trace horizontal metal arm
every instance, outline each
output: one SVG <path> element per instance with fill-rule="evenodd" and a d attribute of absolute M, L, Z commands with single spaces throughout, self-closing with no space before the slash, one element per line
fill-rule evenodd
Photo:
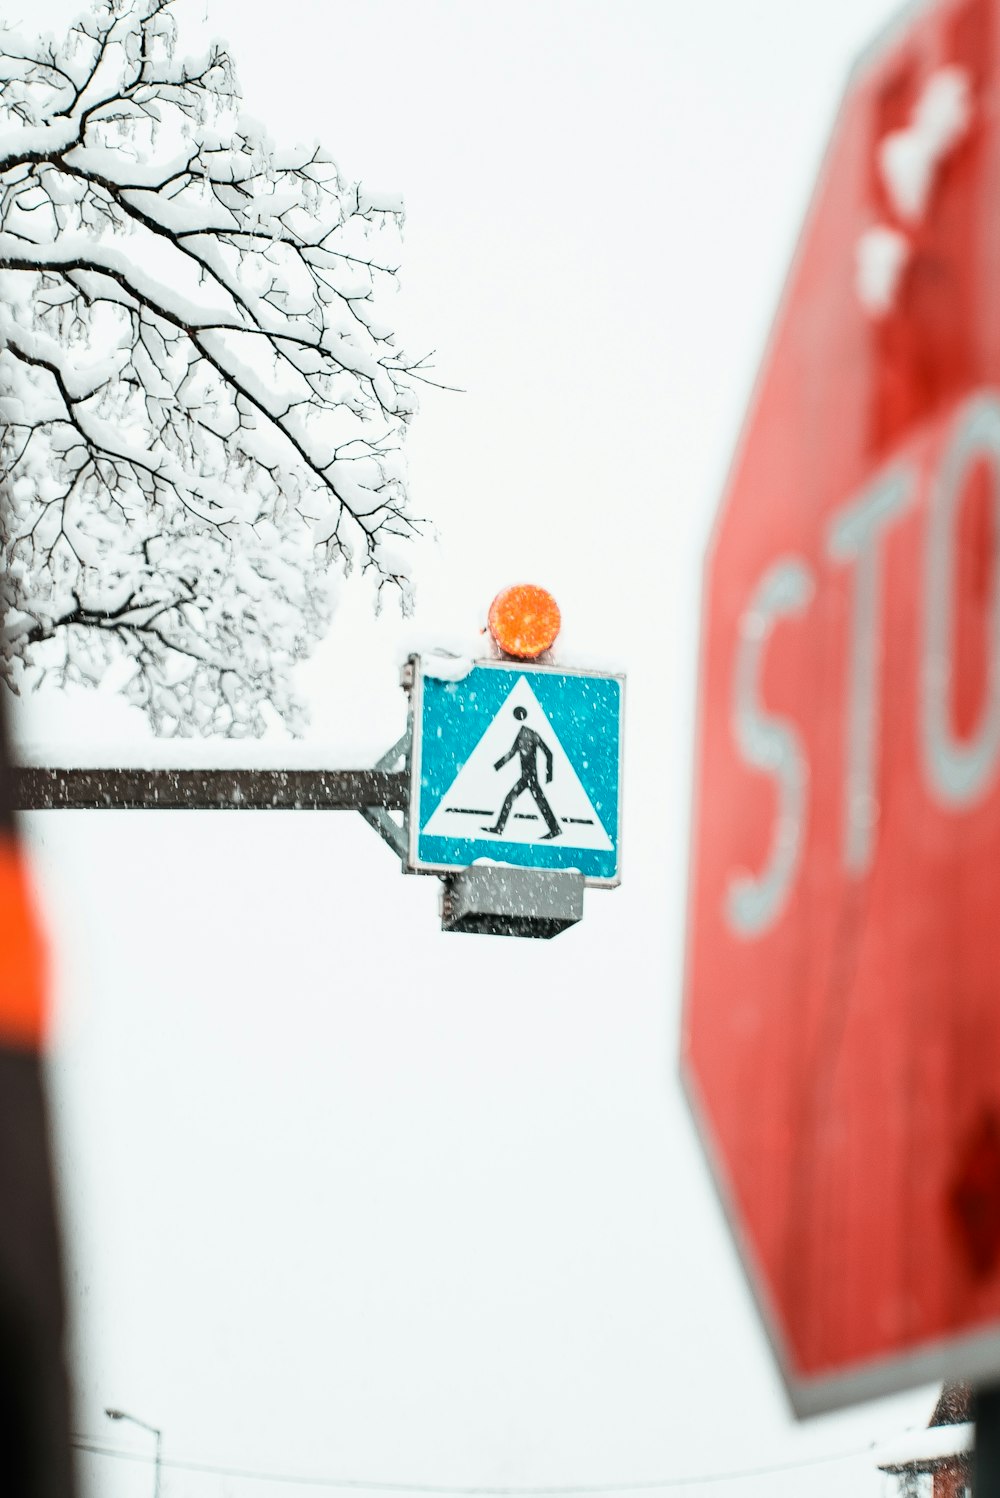
<path fill-rule="evenodd" d="M 45 768 L 21 766 L 12 775 L 15 806 L 21 810 L 80 809 L 362 810 L 368 808 L 403 811 L 408 807 L 409 777 L 405 771 L 393 772 L 378 769 L 334 770 L 309 769 L 301 770 L 223 769 Z"/>

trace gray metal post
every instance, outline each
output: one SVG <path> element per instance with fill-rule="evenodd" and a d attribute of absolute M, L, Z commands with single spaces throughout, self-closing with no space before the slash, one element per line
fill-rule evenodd
<path fill-rule="evenodd" d="M 403 811 L 408 805 L 409 782 L 406 772 L 380 769 L 303 770 L 224 769 L 45 768 L 21 766 L 12 777 L 16 808 L 27 811 L 58 809 L 94 809 L 335 810 L 360 810 L 371 807 Z"/>
<path fill-rule="evenodd" d="M 161 1429 L 121 1409 L 110 1407 L 105 1409 L 105 1415 L 111 1420 L 128 1422 L 154 1435 L 155 1439 L 154 1476 L 154 1498 L 160 1498 L 161 1452 L 162 1433 Z"/>
<path fill-rule="evenodd" d="M 972 1410 L 975 1429 L 975 1446 L 973 1466 L 973 1498 L 1000 1498 L 1000 1384 L 993 1383 L 976 1388 L 973 1395 Z"/>

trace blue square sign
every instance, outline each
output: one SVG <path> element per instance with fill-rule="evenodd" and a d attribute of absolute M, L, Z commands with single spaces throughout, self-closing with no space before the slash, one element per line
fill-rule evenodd
<path fill-rule="evenodd" d="M 415 872 L 445 872 L 467 867 L 478 860 L 541 869 L 578 869 L 590 885 L 614 886 L 620 878 L 623 677 L 514 662 L 456 663 L 447 658 L 419 657 L 414 660 L 412 753 L 408 867 Z"/>

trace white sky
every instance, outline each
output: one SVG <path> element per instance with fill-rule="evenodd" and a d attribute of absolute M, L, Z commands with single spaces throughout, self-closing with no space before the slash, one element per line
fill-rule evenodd
<path fill-rule="evenodd" d="M 404 726 L 396 666 L 412 644 L 473 642 L 497 588 L 527 578 L 552 587 L 565 614 L 565 659 L 628 670 L 625 883 L 617 893 L 589 892 L 584 923 L 550 944 L 441 936 L 434 879 L 403 879 L 389 851 L 352 815 L 42 814 L 29 819 L 57 949 L 62 1026 L 52 1075 L 68 1221 L 80 1433 L 104 1444 L 148 1453 L 149 1438 L 102 1418 L 110 1403 L 163 1427 L 165 1457 L 269 1471 L 430 1486 L 628 1485 L 862 1452 L 854 1459 L 679 1490 L 729 1498 L 878 1493 L 870 1445 L 928 1418 L 931 1390 L 795 1427 L 790 1418 L 676 1084 L 699 555 L 848 65 L 895 8 L 890 0 L 700 0 L 366 0 L 284 0 L 280 6 L 185 0 L 191 15 L 231 41 L 250 108 L 282 140 L 319 136 L 350 175 L 403 191 L 409 212 L 397 317 L 411 352 L 436 347 L 439 374 L 466 394 L 426 394 L 409 443 L 414 502 L 440 533 L 417 553 L 418 616 L 373 620 L 365 586 L 350 583 L 330 638 L 308 672 L 316 727 L 306 756 L 335 765 L 372 762 Z M 33 701 L 21 714 L 22 741 L 38 756 L 97 760 L 150 755 L 134 715 L 103 693 Z M 162 1498 L 288 1498 L 302 1487 L 167 1469 Z M 153 1490 L 146 1464 L 85 1456 L 86 1498 L 136 1498 Z M 30 12 L 61 26 L 77 6 L 32 0 Z"/>

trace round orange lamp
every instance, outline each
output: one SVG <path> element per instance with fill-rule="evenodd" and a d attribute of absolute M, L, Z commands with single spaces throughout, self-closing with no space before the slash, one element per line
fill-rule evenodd
<path fill-rule="evenodd" d="M 561 621 L 560 611 L 553 596 L 544 588 L 530 584 L 518 584 L 502 590 L 494 599 L 489 609 L 488 622 L 489 632 L 501 653 L 514 658 L 528 660 L 536 659 L 552 646 L 559 632 Z"/>

